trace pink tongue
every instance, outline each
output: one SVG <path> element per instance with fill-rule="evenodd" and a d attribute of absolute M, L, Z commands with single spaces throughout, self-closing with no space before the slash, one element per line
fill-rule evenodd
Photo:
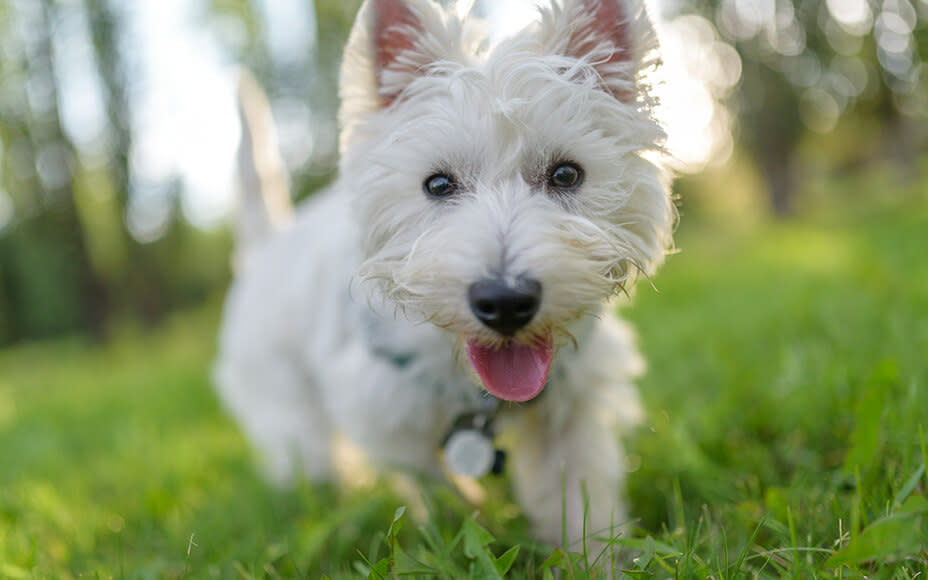
<path fill-rule="evenodd" d="M 467 343 L 467 355 L 470 362 L 480 377 L 487 391 L 497 398 L 514 402 L 523 402 L 535 398 L 544 388 L 553 358 L 553 348 L 550 338 L 530 345 L 525 345 L 512 342 L 505 346 L 495 349 L 480 346 L 473 339 Z"/>

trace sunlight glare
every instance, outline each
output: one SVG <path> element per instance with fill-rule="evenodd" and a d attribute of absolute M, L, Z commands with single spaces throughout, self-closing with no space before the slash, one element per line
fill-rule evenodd
<path fill-rule="evenodd" d="M 538 6 L 549 3 L 544 0 L 494 0 L 488 11 L 488 18 L 490 22 L 491 36 L 495 39 L 499 39 L 514 35 L 538 18 Z"/>
<path fill-rule="evenodd" d="M 185 186 L 182 204 L 185 216 L 196 226 L 209 227 L 219 223 L 228 212 L 234 197 L 235 155 L 239 136 L 232 71 L 224 64 L 224 57 L 216 41 L 196 27 L 191 3 L 183 0 L 138 3 L 132 12 L 133 24 L 141 44 L 141 60 L 145 80 L 141 92 L 138 112 L 134 119 L 139 137 L 133 148 L 132 161 L 140 190 L 180 179 Z M 151 199 L 140 204 L 149 208 L 144 214 L 159 215 L 150 208 Z"/>

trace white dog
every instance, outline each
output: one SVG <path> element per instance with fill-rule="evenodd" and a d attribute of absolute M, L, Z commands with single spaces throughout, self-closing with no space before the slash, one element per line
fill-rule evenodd
<path fill-rule="evenodd" d="M 288 217 L 285 191 L 277 180 L 267 113 L 248 113 L 243 150 L 255 195 L 247 198 L 240 227 L 240 271 L 227 300 L 216 376 L 221 397 L 262 453 L 269 474 L 278 480 L 302 473 L 315 480 L 334 477 L 334 438 L 350 439 L 375 465 L 440 475 L 443 468 L 479 477 L 507 450 L 516 497 L 544 540 L 560 541 L 563 502 L 569 540 L 619 529 L 627 517 L 621 501 L 624 466 L 617 428 L 634 423 L 640 412 L 631 379 L 643 368 L 628 332 L 603 305 L 640 275 L 653 272 L 670 244 L 674 211 L 662 171 L 649 157 L 663 139 L 641 73 L 655 62 L 652 30 L 642 7 L 631 0 L 571 0 L 542 9 L 540 22 L 491 47 L 461 22 L 429 0 L 367 0 L 362 6 L 345 52 L 341 83 L 341 166 L 337 182 Z M 584 530 L 584 492 L 591 506 Z"/>

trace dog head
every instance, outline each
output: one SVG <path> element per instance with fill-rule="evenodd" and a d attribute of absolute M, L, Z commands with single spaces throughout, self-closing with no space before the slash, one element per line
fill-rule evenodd
<path fill-rule="evenodd" d="M 465 25 L 428 0 L 367 0 L 361 9 L 342 62 L 342 184 L 354 197 L 366 259 L 359 274 L 375 282 L 385 298 L 409 316 L 429 321 L 460 336 L 466 342 L 468 358 L 489 392 L 505 400 L 522 401 L 535 397 L 544 387 L 556 346 L 576 320 L 599 311 L 601 303 L 626 287 L 638 273 L 649 274 L 659 265 L 670 242 L 674 211 L 661 171 L 645 154 L 658 148 L 664 134 L 651 115 L 651 103 L 640 74 L 653 60 L 652 32 L 645 13 L 633 0 L 573 0 L 541 10 L 541 21 L 486 51 L 472 49 Z"/>

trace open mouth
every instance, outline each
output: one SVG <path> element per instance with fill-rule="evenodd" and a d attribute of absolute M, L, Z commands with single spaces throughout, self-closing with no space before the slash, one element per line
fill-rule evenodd
<path fill-rule="evenodd" d="M 553 359 L 554 348 L 551 336 L 528 344 L 523 344 L 512 341 L 495 348 L 482 346 L 475 340 L 469 340 L 467 344 L 467 357 L 488 392 L 499 399 L 514 402 L 526 402 L 539 395 L 545 386 Z"/>

